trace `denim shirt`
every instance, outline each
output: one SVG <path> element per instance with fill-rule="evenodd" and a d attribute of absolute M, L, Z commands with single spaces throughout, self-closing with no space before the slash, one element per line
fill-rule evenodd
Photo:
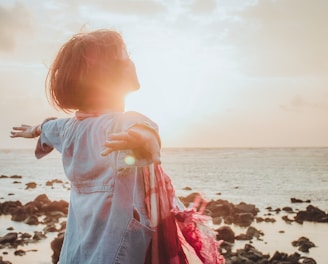
<path fill-rule="evenodd" d="M 142 124 L 156 131 L 158 130 L 157 125 L 150 119 L 136 112 L 113 112 L 94 117 L 90 117 L 83 120 L 72 118 L 49 120 L 42 124 L 42 131 L 36 151 L 38 158 L 42 157 L 54 148 L 62 154 L 62 161 L 65 173 L 71 184 L 71 190 L 69 210 L 65 236 L 60 257 L 60 264 L 92 264 L 127 264 L 131 263 L 138 264 L 143 264 L 150 241 L 153 234 L 144 201 L 145 197 L 144 184 L 142 174 L 142 167 L 151 164 L 152 160 L 135 155 L 136 153 L 130 150 L 113 152 L 105 157 L 100 155 L 104 148 L 103 144 L 110 133 L 124 131 L 137 124 Z"/>

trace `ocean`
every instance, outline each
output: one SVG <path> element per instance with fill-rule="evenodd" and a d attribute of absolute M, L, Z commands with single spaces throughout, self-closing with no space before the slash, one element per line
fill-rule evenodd
<path fill-rule="evenodd" d="M 244 202 L 254 204 L 259 208 L 262 215 L 268 212 L 265 208 L 270 206 L 274 209 L 290 206 L 296 209 L 304 209 L 309 203 L 291 204 L 290 198 L 297 198 L 303 200 L 311 200 L 311 204 L 327 212 L 328 208 L 328 148 L 208 148 L 168 148 L 162 150 L 162 160 L 163 168 L 171 178 L 178 196 L 185 196 L 193 192 L 199 192 L 208 200 L 224 199 L 234 203 Z M 19 200 L 23 203 L 31 201 L 39 194 L 46 193 L 51 200 L 69 200 L 69 184 L 66 179 L 62 168 L 60 155 L 55 152 L 40 160 L 35 159 L 33 149 L 19 150 L 0 150 L 0 175 L 21 175 L 22 179 L 0 178 L 0 202 L 7 200 Z M 284 244 L 281 237 L 277 237 L 277 229 L 284 228 L 290 230 L 289 236 L 294 232 L 296 237 L 299 231 L 305 233 L 321 245 L 318 249 L 312 250 L 317 259 L 323 258 L 325 243 L 321 235 L 328 236 L 328 224 L 307 223 L 300 228 L 296 225 L 287 227 L 284 222 L 279 221 L 273 226 L 257 225 L 266 230 L 274 229 L 275 235 L 266 237 L 268 243 L 256 244 L 261 249 L 271 252 L 278 248 L 273 247 L 274 240 L 281 244 L 282 250 L 294 250 L 291 246 L 286 246 L 290 239 Z M 61 179 L 64 183 L 56 184 L 52 187 L 46 186 L 46 182 L 55 179 Z M 36 182 L 38 186 L 34 189 L 25 189 L 28 182 Z M 6 231 L 0 225 L 0 238 Z M 4 223 L 8 220 L 2 216 L 0 220 Z"/>

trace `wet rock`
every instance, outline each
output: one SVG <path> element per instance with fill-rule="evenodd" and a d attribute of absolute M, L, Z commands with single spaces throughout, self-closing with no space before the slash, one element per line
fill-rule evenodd
<path fill-rule="evenodd" d="M 294 247 L 298 247 L 298 250 L 302 252 L 308 253 L 310 248 L 315 247 L 315 244 L 308 239 L 309 238 L 303 237 L 301 237 L 297 240 L 292 242 L 292 244 Z"/>
<path fill-rule="evenodd" d="M 328 223 L 328 214 L 327 214 L 322 210 L 312 205 L 308 205 L 305 211 L 300 211 L 296 214 L 295 219 L 295 221 L 301 224 L 305 221 L 319 222 L 324 223 Z"/>
<path fill-rule="evenodd" d="M 233 243 L 234 243 L 235 239 L 235 234 L 231 227 L 227 226 L 222 226 L 215 230 L 215 231 L 219 232 L 218 233 L 216 237 L 217 240 L 222 240 L 226 242 Z"/>

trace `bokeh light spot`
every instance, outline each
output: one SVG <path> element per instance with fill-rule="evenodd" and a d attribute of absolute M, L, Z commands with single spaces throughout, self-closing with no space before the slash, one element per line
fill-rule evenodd
<path fill-rule="evenodd" d="M 128 155 L 124 158 L 124 162 L 128 165 L 134 165 L 135 163 L 135 158 L 133 156 L 129 155 Z"/>

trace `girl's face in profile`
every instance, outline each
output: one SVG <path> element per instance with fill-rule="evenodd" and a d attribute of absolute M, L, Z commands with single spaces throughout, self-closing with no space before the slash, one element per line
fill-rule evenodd
<path fill-rule="evenodd" d="M 138 90 L 140 87 L 139 81 L 137 75 L 136 68 L 134 63 L 129 56 L 125 48 L 124 48 L 122 52 L 122 67 L 121 71 L 122 75 L 122 84 L 122 88 L 128 92 Z"/>

